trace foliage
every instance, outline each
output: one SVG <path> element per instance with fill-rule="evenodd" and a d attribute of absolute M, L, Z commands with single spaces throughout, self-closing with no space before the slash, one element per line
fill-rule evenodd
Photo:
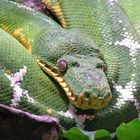
<path fill-rule="evenodd" d="M 106 130 L 102 129 L 103 130 L 98 130 L 93 132 L 89 131 L 86 131 L 76 127 L 71 128 L 69 131 L 63 131 L 63 138 L 65 138 L 69 140 L 78 140 L 76 139 L 83 140 L 140 140 L 140 121 L 139 119 L 135 119 L 133 120 L 128 123 L 127 124 L 123 123 L 117 128 L 115 133 L 111 134 Z"/>

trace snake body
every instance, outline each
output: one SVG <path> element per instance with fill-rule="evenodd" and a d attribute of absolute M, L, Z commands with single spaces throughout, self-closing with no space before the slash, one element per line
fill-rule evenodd
<path fill-rule="evenodd" d="M 139 39 L 137 34 L 123 11 L 117 1 L 113 1 L 110 5 L 109 0 L 103 1 L 80 0 L 78 1 L 74 0 L 70 1 L 66 0 L 57 1 L 45 0 L 43 1 L 47 6 L 57 17 L 63 28 L 50 18 L 40 13 L 23 6 L 7 0 L 1 0 L 0 5 L 0 62 L 0 103 L 24 110 L 36 114 L 49 114 L 60 119 L 60 124 L 67 129 L 73 126 L 77 125 L 87 130 L 106 129 L 113 132 L 120 123 L 125 122 L 137 117 L 139 113 L 139 89 L 140 69 L 139 62 L 140 58 L 139 51 Z"/>

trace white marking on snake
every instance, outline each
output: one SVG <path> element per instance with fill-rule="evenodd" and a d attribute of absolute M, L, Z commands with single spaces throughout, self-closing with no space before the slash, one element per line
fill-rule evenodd
<path fill-rule="evenodd" d="M 118 0 L 109 0 L 106 2 L 110 5 L 115 5 L 113 4 L 118 3 Z"/>
<path fill-rule="evenodd" d="M 117 99 L 116 108 L 120 108 L 124 105 L 126 101 L 130 101 L 134 103 L 133 104 L 135 107 L 138 113 L 138 118 L 140 118 L 140 105 L 138 100 L 134 97 L 134 93 L 132 92 L 136 91 L 136 82 L 132 81 L 128 82 L 124 88 L 121 86 L 116 84 L 114 87 L 116 90 L 117 91 L 120 93 L 118 98 Z M 132 80 L 135 76 L 135 74 L 132 74 Z"/>
<path fill-rule="evenodd" d="M 26 97 L 28 102 L 30 102 L 34 103 L 34 99 L 32 98 L 28 95 L 28 91 L 24 89 L 21 88 L 21 83 L 23 80 L 23 78 L 27 72 L 27 68 L 25 65 L 22 70 L 21 68 L 19 71 L 20 72 L 13 73 L 15 74 L 10 74 L 10 75 L 6 73 L 5 74 L 8 79 L 9 80 L 11 84 L 10 85 L 13 89 L 14 93 L 13 91 L 13 99 L 11 99 L 11 103 L 10 106 L 15 107 L 21 102 L 21 98 L 24 97 Z"/>
<path fill-rule="evenodd" d="M 131 81 L 132 82 L 128 82 L 124 88 L 120 85 L 115 85 L 115 87 L 113 87 L 117 90 L 115 91 L 118 91 L 120 94 L 117 100 L 116 107 L 120 107 L 125 104 L 125 102 L 129 100 L 133 100 L 134 98 L 133 92 L 135 88 L 135 83 Z"/>
<path fill-rule="evenodd" d="M 130 34 L 132 33 L 124 32 L 123 35 L 125 38 L 123 40 L 114 42 L 114 45 L 118 45 L 125 46 L 129 48 L 130 56 L 132 57 L 131 61 L 134 65 L 134 67 L 136 67 L 135 63 L 136 59 L 136 55 L 138 54 L 138 51 L 140 51 L 140 44 L 136 41 L 134 39 L 132 35 Z"/>
<path fill-rule="evenodd" d="M 85 120 L 80 118 L 77 114 L 76 116 L 75 110 L 74 112 L 75 109 L 72 104 L 69 105 L 69 109 L 65 112 L 62 111 L 58 112 L 60 115 L 71 118 L 72 120 L 73 118 L 76 123 L 76 126 L 80 128 L 84 128 L 84 124 L 83 126 Z"/>
<path fill-rule="evenodd" d="M 125 102 L 125 101 L 129 100 L 129 101 L 133 102 L 135 107 L 138 112 L 138 116 L 140 119 L 140 106 L 139 101 L 135 98 L 133 94 L 135 94 L 132 92 L 136 91 L 136 82 L 134 82 L 136 78 L 136 74 L 134 73 L 136 73 L 135 69 L 136 65 L 136 58 L 138 54 L 138 53 L 140 50 L 140 45 L 136 40 L 135 42 L 134 38 L 131 33 L 127 32 L 125 32 L 121 34 L 125 37 L 123 40 L 114 42 L 114 45 L 127 46 L 125 47 L 129 48 L 129 52 L 131 57 L 131 62 L 133 63 L 134 69 L 133 69 L 134 71 L 131 76 L 131 78 L 130 83 L 129 81 L 123 89 L 122 86 L 118 85 L 115 86 L 116 89 L 120 94 L 118 98 L 118 100 L 116 104 L 116 108 L 118 105 L 118 107 L 122 106 Z"/>
<path fill-rule="evenodd" d="M 116 89 L 120 94 L 118 98 L 118 100 L 116 104 L 116 106 L 120 107 L 122 105 L 126 102 L 125 101 L 129 100 L 134 103 L 134 107 L 135 105 L 137 112 L 138 110 L 138 117 L 140 117 L 140 110 L 139 101 L 138 103 L 137 99 L 134 98 L 133 92 L 136 91 L 136 83 L 134 82 L 135 80 L 136 75 L 133 72 L 131 76 L 131 81 L 128 83 L 126 85 L 123 89 L 122 86 L 116 85 L 115 87 Z M 133 37 L 130 33 L 126 32 L 122 35 L 125 37 L 122 41 L 117 41 L 113 44 L 118 45 L 125 46 L 129 48 L 130 55 L 132 58 L 131 57 L 131 61 L 134 65 L 132 66 L 136 67 L 135 63 L 136 59 L 137 58 L 135 58 L 138 53 L 138 51 L 140 48 L 140 44 L 138 42 L 134 41 Z"/>

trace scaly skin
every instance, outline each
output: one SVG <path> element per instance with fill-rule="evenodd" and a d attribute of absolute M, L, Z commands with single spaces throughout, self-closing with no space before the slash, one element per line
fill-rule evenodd
<path fill-rule="evenodd" d="M 14 16 L 18 18 L 19 16 L 20 18 L 18 23 L 12 19 L 9 20 L 6 15 L 6 11 L 2 11 L 1 22 L 1 28 L 7 31 L 28 49 L 28 51 L 34 54 L 38 60 L 39 65 L 43 68 L 47 64 L 51 68 L 53 68 L 54 74 L 46 69 L 44 70 L 51 76 L 59 83 L 60 81 L 60 87 L 61 85 L 65 92 L 66 90 L 66 94 L 72 103 L 78 107 L 82 109 L 94 109 L 99 110 L 107 105 L 111 98 L 111 93 L 109 85 L 105 74 L 103 69 L 102 69 L 105 65 L 101 57 L 99 50 L 94 43 L 94 42 L 78 32 L 73 30 L 68 32 L 67 30 L 63 30 L 60 26 L 56 24 L 53 26 L 48 23 L 47 22 L 46 29 L 43 26 L 42 28 L 37 26 L 41 26 L 41 21 L 37 21 L 38 15 L 36 19 L 30 20 L 31 16 L 30 14 L 27 18 L 21 17 L 25 15 L 22 11 L 18 14 L 12 12 L 9 16 L 10 18 Z M 57 70 L 58 61 L 64 59 L 67 63 L 68 67 L 64 74 L 61 71 Z M 87 82 L 89 77 L 91 78 L 90 82 Z M 89 59 L 90 63 L 85 63 Z M 96 76 L 96 80 L 91 80 Z M 36 27 L 39 30 L 34 31 Z M 14 9 L 10 8 L 9 7 L 9 11 Z M 85 50 L 85 46 L 87 46 L 87 50 Z M 78 72 L 80 68 L 81 73 Z M 51 20 L 49 21 L 53 24 Z M 95 61 L 90 61 L 92 59 Z M 46 34 L 46 38 L 44 37 Z M 52 47 L 53 44 L 53 49 Z"/>
<path fill-rule="evenodd" d="M 105 66 L 102 55 L 98 48 L 92 40 L 88 38 L 88 36 L 81 33 L 80 31 L 74 30 L 69 31 L 62 28 L 56 23 L 46 16 L 29 9 L 17 4 L 3 0 L 0 4 L 0 19 L 1 35 L 3 36 L 1 46 L 1 55 L 0 59 L 2 63 L 1 63 L 0 67 L 2 72 L 2 81 L 5 74 L 5 79 L 9 80 L 8 84 L 12 91 L 9 91 L 9 93 L 11 100 L 7 101 L 7 96 L 2 99 L 1 103 L 6 104 L 8 103 L 10 106 L 19 108 L 35 113 L 43 114 L 47 113 L 57 117 L 61 119 L 65 125 L 70 122 L 71 126 L 75 123 L 73 119 L 65 117 L 62 112 L 66 112 L 68 109 L 68 100 L 77 107 L 84 110 L 91 109 L 99 110 L 107 105 L 111 98 L 111 93 L 109 85 L 106 76 L 104 68 Z M 67 63 L 67 67 L 66 71 L 62 72 L 58 69 L 58 60 L 65 60 Z M 46 75 L 35 67 L 34 66 L 33 58 L 38 64 L 50 77 Z M 1 97 L 4 97 L 3 87 L 0 93 Z M 0 87 L 5 86 L 6 85 L 2 82 Z M 28 59 L 29 55 L 33 59 Z M 45 81 L 41 81 L 46 77 L 47 77 Z M 55 101 L 60 102 L 55 105 Z M 20 50 L 21 46 L 25 47 Z M 8 40 L 9 44 L 7 44 L 6 40 Z M 91 79 L 96 78 L 96 81 Z M 92 114 L 90 118 L 93 118 Z M 41 76 L 39 75 L 41 72 Z"/>
<path fill-rule="evenodd" d="M 134 28 L 135 28 L 135 30 L 140 36 L 140 21 L 139 23 L 140 19 L 140 10 L 139 9 L 140 5 L 139 0 L 132 0 L 134 1 L 128 0 L 129 1 L 124 0 L 120 0 L 120 4 L 122 8 L 126 14 Z"/>
<path fill-rule="evenodd" d="M 137 113 L 136 110 L 139 112 L 139 84 L 139 72 L 140 68 L 139 64 L 140 58 L 139 52 L 140 48 L 139 41 L 139 15 L 138 17 L 139 9 L 139 2 L 136 0 L 128 2 L 121 0 L 122 6 L 124 6 L 129 17 L 128 19 L 124 11 L 120 6 L 119 1 L 113 0 L 115 1 L 105 0 L 106 1 L 98 0 L 99 1 L 93 0 L 70 0 L 55 0 L 57 1 L 49 0 L 42 0 L 46 5 L 56 16 L 63 27 L 68 29 L 77 28 L 90 35 L 90 36 L 96 43 L 100 48 L 100 49 L 103 54 L 105 62 L 107 65 L 107 77 L 111 87 L 112 91 L 113 98 L 111 103 L 105 109 L 100 111 L 96 113 L 96 119 L 93 121 L 85 122 L 86 128 L 89 129 L 94 127 L 94 129 L 105 128 L 112 131 L 122 122 L 126 122 L 131 119 L 137 117 Z M 130 10 L 129 11 L 130 7 L 136 10 Z M 135 105 L 137 109 L 134 109 Z"/>
<path fill-rule="evenodd" d="M 137 39 L 129 22 L 121 10 L 118 6 L 113 7 L 117 13 L 111 13 L 112 8 L 103 1 L 67 1 L 63 0 L 60 6 L 58 2 L 52 4 L 50 0 L 45 3 L 49 4 L 49 8 L 55 12 L 57 11 L 57 16 L 61 16 L 61 20 L 63 27 L 70 28 L 76 27 L 86 32 L 89 36 L 80 31 L 63 29 L 56 23 L 49 18 L 32 10 L 24 8 L 20 5 L 15 4 L 2 0 L 0 3 L 0 18 L 1 36 L 0 55 L 1 53 L 0 61 L 1 78 L 0 89 L 1 103 L 15 107 L 37 114 L 49 114 L 59 118 L 62 126 L 69 128 L 75 125 L 75 121 L 81 126 L 88 130 L 91 130 L 104 128 L 113 131 L 122 122 L 126 122 L 136 117 L 138 113 L 133 103 L 133 102 L 138 102 L 139 97 L 138 93 L 139 85 L 139 72 L 140 68 L 137 62 L 140 60 L 137 51 L 138 48 L 131 49 L 136 51 L 131 55 L 130 50 L 128 44 L 120 45 L 122 39 L 129 39 L 124 33 L 123 28 L 125 27 L 127 31 L 131 33 L 135 38 L 134 46 L 136 43 Z M 65 60 L 68 65 L 67 70 L 63 73 L 58 70 L 58 60 Z M 110 104 L 105 108 L 100 111 L 86 110 L 91 108 L 97 110 L 105 107 L 111 98 L 110 90 L 111 90 L 113 97 Z M 74 104 L 77 108 L 72 107 L 68 112 L 69 99 L 72 104 Z M 116 24 L 120 17 L 124 24 Z M 42 72 L 39 66 L 52 77 L 52 78 Z M 79 10 L 83 17 L 79 19 L 80 15 L 74 12 Z M 124 93 L 129 95 L 129 98 L 123 97 Z M 100 50 L 95 44 L 92 39 L 97 43 L 100 48 Z M 76 10 L 73 5 L 77 6 Z M 82 11 L 87 8 L 86 12 Z M 70 6 L 68 2 L 72 2 Z M 88 37 L 91 36 L 92 40 Z M 46 68 L 47 65 L 50 69 Z M 73 110 L 72 114 L 69 113 Z"/>

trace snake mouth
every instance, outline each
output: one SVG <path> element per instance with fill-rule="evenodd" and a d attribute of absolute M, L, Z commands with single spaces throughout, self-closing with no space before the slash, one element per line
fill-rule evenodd
<path fill-rule="evenodd" d="M 107 106 L 112 97 L 111 92 L 107 92 L 103 97 L 98 97 L 95 93 L 94 96 L 92 98 L 88 98 L 84 96 L 86 95 L 83 93 L 78 94 L 74 94 L 63 77 L 62 75 L 57 69 L 53 68 L 47 64 L 42 61 L 38 59 L 37 60 L 37 64 L 41 67 L 43 71 L 53 78 L 54 80 L 58 82 L 58 83 L 62 88 L 72 104 L 79 108 L 83 109 L 84 110 L 92 109 L 97 110 L 99 110 Z"/>

